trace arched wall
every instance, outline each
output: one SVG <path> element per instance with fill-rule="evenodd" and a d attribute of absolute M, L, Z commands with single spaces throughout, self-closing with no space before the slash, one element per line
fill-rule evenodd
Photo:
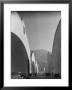
<path fill-rule="evenodd" d="M 10 72 L 20 72 L 29 73 L 30 69 L 29 71 L 30 56 L 30 51 L 28 42 L 25 28 L 24 21 L 22 21 L 17 12 L 11 12 L 11 69 L 12 71 Z"/>
<path fill-rule="evenodd" d="M 61 20 L 60 20 L 56 31 L 54 40 L 53 47 L 52 54 L 54 58 L 54 64 L 55 70 L 54 68 L 55 72 L 60 73 L 61 73 Z"/>
<path fill-rule="evenodd" d="M 22 42 L 19 37 L 15 35 L 15 34 L 11 32 L 11 72 L 20 72 L 29 73 L 29 62 L 26 50 Z"/>
<path fill-rule="evenodd" d="M 60 20 L 55 33 L 53 44 L 52 54 L 49 56 L 49 59 L 48 62 L 49 60 L 48 67 L 49 72 L 60 73 L 61 73 L 61 20 Z"/>

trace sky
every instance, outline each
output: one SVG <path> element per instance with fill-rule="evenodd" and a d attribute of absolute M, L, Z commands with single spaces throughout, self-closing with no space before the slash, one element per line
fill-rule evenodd
<path fill-rule="evenodd" d="M 41 11 L 43 12 L 39 11 L 29 11 L 25 12 L 26 11 L 22 12 L 18 12 L 21 17 L 24 21 L 27 35 L 29 43 L 30 49 L 33 50 L 41 49 L 48 50 L 50 52 L 52 52 L 52 49 L 54 37 L 57 27 L 58 24 L 61 17 L 61 12 L 59 11 L 49 11 L 51 12 L 47 11 L 48 12 L 44 11 L 45 12 Z"/>

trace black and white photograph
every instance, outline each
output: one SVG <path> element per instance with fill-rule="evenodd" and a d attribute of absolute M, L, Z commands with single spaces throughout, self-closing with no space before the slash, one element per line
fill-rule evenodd
<path fill-rule="evenodd" d="M 11 33 L 11 79 L 61 79 L 61 11 L 11 11 L 11 27 L 10 25 Z"/>
<path fill-rule="evenodd" d="M 69 5 L 67 4 L 4 4 L 4 86 L 10 86 L 8 87 L 15 86 L 22 86 L 20 87 L 27 86 L 59 86 L 68 85 L 68 31 L 69 27 L 68 26 L 69 22 L 68 19 Z"/>

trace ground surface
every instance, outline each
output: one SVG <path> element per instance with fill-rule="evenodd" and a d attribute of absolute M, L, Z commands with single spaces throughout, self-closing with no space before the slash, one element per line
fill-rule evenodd
<path fill-rule="evenodd" d="M 12 73 L 11 78 L 12 79 L 61 79 L 61 75 L 59 74 L 47 73 L 41 73 L 37 74 L 33 73 L 35 74 L 30 74 L 18 73 Z"/>

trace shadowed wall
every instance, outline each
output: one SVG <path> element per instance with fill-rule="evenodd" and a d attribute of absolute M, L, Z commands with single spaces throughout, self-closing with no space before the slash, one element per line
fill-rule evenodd
<path fill-rule="evenodd" d="M 54 41 L 53 42 L 53 46 L 52 55 L 49 56 L 48 60 L 49 64 L 48 62 L 48 68 L 49 72 L 60 73 L 61 73 L 61 20 L 60 20 L 56 31 L 55 34 Z"/>
<path fill-rule="evenodd" d="M 13 33 L 11 33 L 11 72 L 21 72 L 28 73 L 29 71 L 29 62 L 26 50 L 23 44 L 19 38 Z"/>

